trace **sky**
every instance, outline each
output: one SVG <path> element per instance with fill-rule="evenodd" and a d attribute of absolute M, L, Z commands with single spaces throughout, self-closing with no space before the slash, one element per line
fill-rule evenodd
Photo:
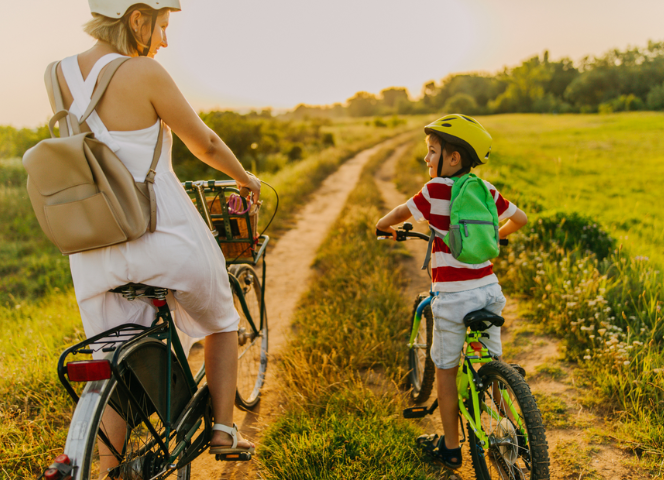
<path fill-rule="evenodd" d="M 183 11 L 172 14 L 168 30 L 169 48 L 161 49 L 156 58 L 165 66 L 196 110 L 225 109 L 245 110 L 271 107 L 277 110 L 290 109 L 300 103 L 316 105 L 343 102 L 362 89 L 375 94 L 391 86 L 406 87 L 413 99 L 419 97 L 423 84 L 456 72 L 481 71 L 493 73 L 549 49 L 551 60 L 567 57 L 577 61 L 587 55 L 600 55 L 610 49 L 646 45 L 648 40 L 664 40 L 664 1 L 658 0 L 591 0 L 228 0 L 181 0 Z M 51 113 L 43 81 L 44 68 L 51 62 L 86 50 L 95 43 L 80 28 L 90 16 L 87 0 L 3 0 L 0 29 L 0 124 L 32 128 L 47 121 Z"/>

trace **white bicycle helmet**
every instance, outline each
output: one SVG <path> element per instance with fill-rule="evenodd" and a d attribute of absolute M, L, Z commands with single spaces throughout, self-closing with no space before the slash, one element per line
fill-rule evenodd
<path fill-rule="evenodd" d="M 181 11 L 180 0 L 144 0 L 140 1 L 132 0 L 88 0 L 91 12 L 92 13 L 96 13 L 111 18 L 121 18 L 127 10 L 130 7 L 136 4 L 144 4 L 156 10 L 167 8 L 177 11 Z"/>

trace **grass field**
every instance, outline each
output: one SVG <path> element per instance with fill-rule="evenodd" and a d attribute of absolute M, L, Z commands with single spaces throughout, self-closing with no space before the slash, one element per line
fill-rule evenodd
<path fill-rule="evenodd" d="M 657 209 L 663 203 L 655 179 L 664 171 L 663 144 L 664 115 L 650 112 L 607 115 L 499 115 L 479 119 L 495 137 L 491 162 L 477 171 L 527 212 L 531 221 L 495 264 L 504 289 L 519 297 L 528 316 L 565 340 L 568 360 L 575 361 L 587 380 L 584 404 L 612 418 L 612 435 L 647 458 L 655 470 L 664 457 L 664 372 L 662 300 L 664 225 Z M 374 241 L 373 226 L 380 215 L 380 198 L 370 174 L 382 158 L 378 155 L 368 167 L 349 202 L 366 206 L 341 215 L 319 254 L 316 267 L 320 275 L 303 301 L 295 322 L 298 335 L 283 357 L 281 380 L 285 394 L 286 413 L 268 430 L 261 451 L 266 478 L 436 478 L 420 461 L 412 442 L 417 429 L 397 418 L 402 399 L 397 386 L 405 367 L 401 342 L 407 310 L 400 296 L 398 261 L 403 252 L 396 246 Z M 61 348 L 82 336 L 66 260 L 42 236 L 20 185 L 25 181 L 19 163 L 9 160 L 0 164 L 0 328 L 4 341 L 0 357 L 0 478 L 30 477 L 62 447 L 70 405 L 58 388 L 53 365 Z M 362 122 L 347 125 L 347 144 L 336 132 L 337 146 L 306 158 L 268 178 L 282 194 L 283 208 L 279 229 L 287 228 L 290 216 L 323 179 L 354 152 L 394 133 L 426 123 L 424 118 L 411 118 L 408 124 L 382 129 Z M 400 160 L 397 186 L 412 196 L 425 181 L 423 140 Z M 268 192 L 265 211 L 271 210 Z"/>
<path fill-rule="evenodd" d="M 382 211 L 382 199 L 371 175 L 391 151 L 385 150 L 376 154 L 365 168 L 359 183 L 319 252 L 315 264 L 317 278 L 301 302 L 294 320 L 295 336 L 280 356 L 279 375 L 286 411 L 266 432 L 259 447 L 264 479 L 369 479 L 386 478 L 433 479 L 435 470 L 423 462 L 414 441 L 418 433 L 415 425 L 400 418 L 405 395 L 400 389 L 406 363 L 403 341 L 408 325 L 408 307 L 400 292 L 402 285 L 399 261 L 404 252 L 399 245 L 374 240 L 374 223 Z"/>
<path fill-rule="evenodd" d="M 41 232 L 25 192 L 25 174 L 19 159 L 0 160 L 0 331 L 4 340 L 0 350 L 0 478 L 31 478 L 63 448 L 73 403 L 64 393 L 57 378 L 55 369 L 58 356 L 65 346 L 80 340 L 84 335 L 71 284 L 68 259 L 60 254 Z M 291 217 L 325 178 L 355 153 L 410 128 L 423 120 L 413 117 L 398 125 L 379 127 L 365 120 L 343 120 L 328 127 L 335 135 L 336 145 L 285 167 L 276 174 L 263 176 L 279 191 L 281 199 L 279 215 L 269 235 L 287 228 Z M 265 188 L 264 223 L 274 205 L 274 199 Z"/>
<path fill-rule="evenodd" d="M 495 139 L 489 164 L 478 169 L 478 174 L 490 181 L 529 215 L 529 225 L 511 239 L 510 246 L 502 251 L 495 267 L 503 288 L 520 297 L 527 316 L 564 340 L 567 359 L 577 363 L 587 395 L 581 402 L 611 418 L 612 433 L 626 446 L 639 454 L 656 470 L 664 457 L 664 357 L 662 353 L 664 322 L 661 312 L 664 294 L 661 270 L 664 266 L 664 224 L 659 210 L 663 199 L 655 180 L 664 173 L 663 139 L 664 115 L 652 113 L 632 113 L 612 115 L 502 115 L 479 118 Z M 403 176 L 396 184 L 411 196 L 421 187 L 425 147 L 423 142 L 400 160 Z"/>

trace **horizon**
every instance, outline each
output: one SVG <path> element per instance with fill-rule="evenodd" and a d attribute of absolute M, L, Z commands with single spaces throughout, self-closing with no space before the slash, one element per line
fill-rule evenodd
<path fill-rule="evenodd" d="M 210 0 L 201 0 L 195 3 L 183 2 L 183 11 L 172 14 L 168 31 L 169 47 L 160 51 L 156 58 L 166 67 L 196 111 L 229 110 L 240 112 L 270 108 L 275 112 L 289 111 L 300 104 L 313 105 L 343 104 L 359 90 L 375 94 L 389 87 L 405 87 L 412 99 L 420 98 L 422 86 L 430 81 L 438 82 L 449 74 L 480 72 L 494 74 L 548 50 L 552 61 L 568 57 L 577 64 L 585 56 L 599 56 L 614 48 L 646 47 L 648 40 L 658 41 L 662 36 L 658 20 L 664 12 L 664 2 L 642 0 L 625 12 L 616 1 L 589 0 L 580 5 L 569 0 L 558 2 L 555 7 L 509 0 L 499 6 L 487 0 L 470 3 L 459 0 L 417 0 L 410 2 L 367 0 L 360 4 L 346 0 L 323 6 L 300 0 L 286 0 L 280 4 L 238 5 Z M 85 0 L 67 0 L 56 5 L 40 0 L 12 4 L 9 14 L 0 19 L 0 43 L 5 45 L 6 72 L 24 72 L 0 78 L 0 125 L 33 128 L 46 122 L 51 114 L 42 78 L 44 69 L 49 62 L 89 48 L 95 42 L 82 32 L 81 26 L 90 16 Z M 37 34 L 30 37 L 23 36 L 24 24 L 16 18 L 35 18 Z M 21 49 L 6 48 L 21 37 L 27 38 Z M 33 17 L 35 2 L 45 14 Z M 440 51 L 440 57 L 431 56 L 431 51 Z"/>

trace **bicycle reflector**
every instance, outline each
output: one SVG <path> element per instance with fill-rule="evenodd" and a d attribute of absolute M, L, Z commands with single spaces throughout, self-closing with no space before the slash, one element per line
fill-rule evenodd
<path fill-rule="evenodd" d="M 82 382 L 95 381 L 109 379 L 111 376 L 111 371 L 110 362 L 107 360 L 87 360 L 83 361 L 68 362 L 66 366 L 68 379 L 74 382 Z"/>
<path fill-rule="evenodd" d="M 64 454 L 57 457 L 47 470 L 43 473 L 43 478 L 47 480 L 71 480 L 72 476 L 71 477 L 72 468 L 70 460 L 67 455 Z"/>

